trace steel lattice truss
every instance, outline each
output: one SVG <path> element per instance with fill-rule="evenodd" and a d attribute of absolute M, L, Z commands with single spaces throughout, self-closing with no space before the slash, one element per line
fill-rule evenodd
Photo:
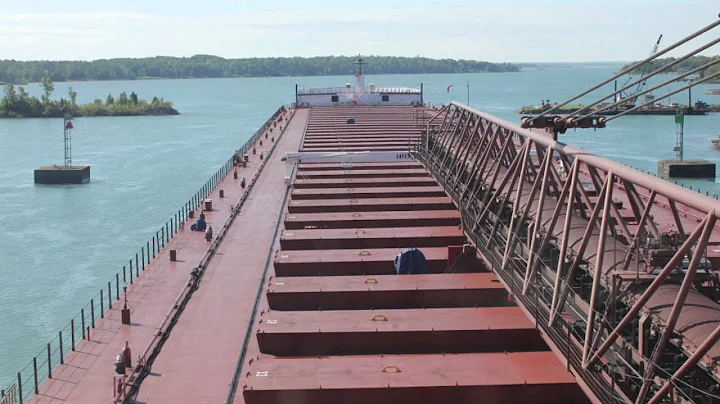
<path fill-rule="evenodd" d="M 720 206 L 719 201 L 552 139 L 552 134 L 530 131 L 454 102 L 427 123 L 426 132 L 414 152 L 441 183 L 461 210 L 465 231 L 522 306 L 531 313 L 589 390 L 602 402 L 660 402 L 673 396 L 696 402 L 708 402 L 720 379 L 716 364 L 720 356 L 720 306 L 717 302 L 718 281 L 711 263 L 719 261 L 720 228 L 716 224 Z"/>

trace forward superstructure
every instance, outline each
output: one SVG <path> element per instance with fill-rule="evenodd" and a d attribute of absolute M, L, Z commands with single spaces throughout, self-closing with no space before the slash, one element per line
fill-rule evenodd
<path fill-rule="evenodd" d="M 349 83 L 342 87 L 306 88 L 296 88 L 296 102 L 292 105 L 303 108 L 318 106 L 369 105 L 424 105 L 422 83 L 419 88 L 405 87 L 379 87 L 371 82 L 366 88 L 365 77 L 362 67 L 365 63 L 361 57 L 356 62 L 357 68 L 354 87 Z"/>

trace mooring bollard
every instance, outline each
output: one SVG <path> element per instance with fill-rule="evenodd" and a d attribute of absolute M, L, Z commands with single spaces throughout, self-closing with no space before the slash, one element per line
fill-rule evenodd
<path fill-rule="evenodd" d="M 224 198 L 224 190 L 219 190 L 219 196 L 220 198 Z"/>
<path fill-rule="evenodd" d="M 175 249 L 171 249 L 170 252 L 170 260 L 171 262 L 175 262 L 177 259 L 177 251 Z"/>
<path fill-rule="evenodd" d="M 124 325 L 130 325 L 131 321 L 130 320 L 130 311 L 127 304 L 127 289 L 128 288 L 124 287 L 124 296 L 125 296 L 123 309 L 121 309 L 121 323 Z"/>

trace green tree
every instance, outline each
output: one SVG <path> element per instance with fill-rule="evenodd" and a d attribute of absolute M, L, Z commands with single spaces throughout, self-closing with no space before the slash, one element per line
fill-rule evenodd
<path fill-rule="evenodd" d="M 8 84 L 4 86 L 4 96 L 1 104 L 3 109 L 9 111 L 14 112 L 16 106 L 17 100 L 17 94 L 13 85 L 12 84 Z"/>
<path fill-rule="evenodd" d="M 76 106 L 77 92 L 72 90 L 74 89 L 72 87 L 71 85 L 68 89 L 68 95 L 70 98 L 70 103 L 72 106 Z"/>
<path fill-rule="evenodd" d="M 128 101 L 128 97 L 125 91 L 121 92 L 117 100 L 117 103 L 121 105 L 127 105 L 129 100 Z"/>
<path fill-rule="evenodd" d="M 130 95 L 130 101 L 133 105 L 137 105 L 138 103 L 138 98 L 137 94 L 133 91 Z"/>
<path fill-rule="evenodd" d="M 43 93 L 42 100 L 44 105 L 48 105 L 50 102 L 50 97 L 54 91 L 54 84 L 51 79 L 47 76 L 44 76 L 41 81 L 41 84 L 43 88 Z"/>
<path fill-rule="evenodd" d="M 112 95 L 110 94 L 109 93 L 105 101 L 106 105 L 113 105 L 115 101 Z"/>

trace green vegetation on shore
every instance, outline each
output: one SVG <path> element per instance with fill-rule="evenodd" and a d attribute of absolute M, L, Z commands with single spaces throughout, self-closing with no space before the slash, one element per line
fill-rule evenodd
<path fill-rule="evenodd" d="M 357 57 L 334 56 L 303 58 L 259 58 L 229 59 L 208 55 L 197 55 L 189 58 L 166 57 L 106 59 L 88 62 L 82 61 L 28 61 L 0 60 L 0 83 L 17 83 L 22 84 L 39 81 L 46 76 L 55 81 L 129 80 L 159 78 L 218 78 L 241 77 L 296 76 L 346 75 L 354 72 L 353 63 Z M 363 70 L 368 74 L 460 73 L 495 72 L 517 72 L 520 68 L 514 64 L 463 60 L 374 56 L 364 58 L 368 63 Z"/>
<path fill-rule="evenodd" d="M 151 102 L 139 99 L 136 93 L 132 92 L 129 96 L 123 91 L 116 100 L 110 93 L 104 102 L 96 98 L 92 103 L 79 105 L 76 102 L 77 92 L 73 91 L 72 86 L 68 90 L 68 99 L 51 100 L 50 98 L 54 90 L 54 84 L 47 76 L 41 80 L 43 88 L 43 93 L 40 99 L 34 96 L 30 96 L 24 88 L 8 84 L 4 86 L 4 95 L 0 102 L 0 118 L 11 118 L 20 117 L 39 118 L 43 117 L 52 118 L 62 117 L 66 114 L 85 117 L 96 116 L 128 116 L 151 115 L 179 115 L 178 111 L 174 109 L 172 103 L 161 98 L 154 97 Z"/>
<path fill-rule="evenodd" d="M 720 57 L 720 55 L 714 56 L 693 56 L 668 69 L 663 73 L 683 73 L 694 69 Z M 649 72 L 653 71 L 661 67 L 671 63 L 677 60 L 677 58 L 669 57 L 671 58 L 662 58 L 649 62 L 652 63 Z M 703 78 L 710 75 L 720 72 L 720 62 L 700 72 L 699 77 Z M 706 82 L 709 83 L 720 83 L 720 79 L 716 78 Z M 631 66 L 633 64 L 630 64 L 622 67 L 624 69 Z M 638 70 L 631 73 L 638 74 Z"/>

